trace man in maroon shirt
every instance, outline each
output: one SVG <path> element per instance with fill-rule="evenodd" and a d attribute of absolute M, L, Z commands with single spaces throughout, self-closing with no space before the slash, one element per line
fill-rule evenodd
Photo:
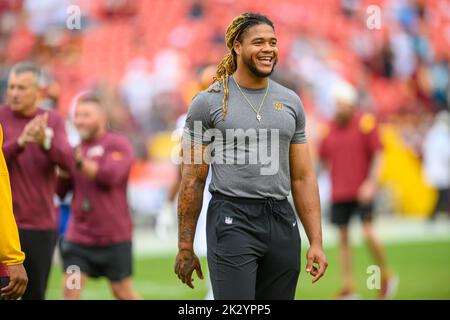
<path fill-rule="evenodd" d="M 131 277 L 132 273 L 132 223 L 127 201 L 127 182 L 133 158 L 132 147 L 126 138 L 107 130 L 107 115 L 98 98 L 87 96 L 81 98 L 78 102 L 75 113 L 75 125 L 82 140 L 76 151 L 77 163 L 76 169 L 70 172 L 70 177 L 61 178 L 58 189 L 58 195 L 63 198 L 68 190 L 73 190 L 72 213 L 65 238 L 61 245 L 61 253 L 63 258 L 65 271 L 77 266 L 81 272 L 80 277 L 80 286 L 76 287 L 64 285 L 64 299 L 80 299 L 84 284 L 87 276 L 96 277 L 104 276 L 108 278 L 114 296 L 118 299 L 140 299 L 139 295 L 133 290 Z M 65 284 L 72 279 L 72 274 L 66 273 Z"/>
<path fill-rule="evenodd" d="M 356 113 L 355 106 L 357 98 L 356 92 L 348 83 L 337 87 L 335 92 L 336 104 L 336 110 L 335 119 L 328 124 L 319 151 L 320 157 L 327 166 L 330 172 L 332 191 L 332 200 L 331 217 L 332 223 L 339 227 L 340 243 L 340 250 L 344 284 L 338 298 L 347 299 L 355 298 L 351 262 L 351 253 L 348 226 L 352 214 L 359 214 L 363 225 L 363 231 L 371 252 L 381 271 L 380 299 L 391 297 L 396 286 L 397 279 L 391 275 L 387 265 L 385 254 L 374 232 L 372 224 L 372 205 L 377 187 L 377 182 L 380 169 L 382 148 L 378 134 L 375 117 L 369 114 Z"/>
<path fill-rule="evenodd" d="M 44 299 L 52 256 L 57 237 L 57 216 L 53 198 L 56 186 L 56 165 L 69 170 L 75 164 L 73 152 L 67 141 L 63 120 L 53 111 L 46 111 L 37 107 L 37 103 L 40 90 L 39 86 L 40 72 L 39 68 L 31 63 L 26 62 L 15 65 L 10 72 L 7 91 L 7 106 L 0 108 L 0 123 L 3 127 L 4 137 L 3 151 L 10 175 L 14 213 L 18 227 L 22 248 L 26 255 L 26 259 L 24 265 L 28 273 L 29 282 L 22 299 Z"/>

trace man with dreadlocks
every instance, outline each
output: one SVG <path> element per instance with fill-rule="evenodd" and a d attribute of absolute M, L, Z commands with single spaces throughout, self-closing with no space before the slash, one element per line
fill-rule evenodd
<path fill-rule="evenodd" d="M 273 24 L 267 17 L 253 13 L 245 13 L 235 18 L 226 30 L 226 42 L 229 52 L 218 66 L 214 82 L 208 89 L 197 94 L 189 108 L 183 138 L 183 156 L 181 185 L 178 204 L 178 252 L 175 263 L 175 272 L 182 282 L 193 288 L 192 275 L 194 269 L 199 278 L 203 278 L 200 262 L 193 250 L 196 223 L 201 210 L 203 191 L 208 173 L 208 164 L 211 164 L 212 178 L 209 189 L 212 195 L 207 214 L 207 230 L 208 264 L 215 299 L 294 299 L 300 268 L 300 238 L 295 213 L 286 198 L 291 190 L 296 208 L 309 240 L 306 271 L 313 276 L 312 282 L 319 280 L 327 269 L 327 261 L 323 251 L 319 196 L 316 179 L 305 135 L 305 116 L 300 99 L 294 92 L 269 79 L 278 58 L 277 41 Z M 261 152 L 265 147 L 270 149 L 271 160 Z M 267 169 L 275 163 L 275 170 Z M 255 149 L 259 151 L 255 160 Z M 199 162 L 199 149 L 202 153 Z"/>

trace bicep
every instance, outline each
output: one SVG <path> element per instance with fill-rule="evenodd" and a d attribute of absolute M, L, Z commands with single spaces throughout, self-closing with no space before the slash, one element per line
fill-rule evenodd
<path fill-rule="evenodd" d="M 303 105 L 299 97 L 295 95 L 295 100 L 296 100 L 294 104 L 296 105 L 295 110 L 295 131 L 291 141 L 292 144 L 303 144 L 307 142 L 306 131 L 306 117 Z"/>
<path fill-rule="evenodd" d="M 292 182 L 297 180 L 301 180 L 310 174 L 314 172 L 314 169 L 312 161 L 308 142 L 303 144 L 291 144 L 290 147 L 289 157 L 290 167 L 290 173 Z"/>
<path fill-rule="evenodd" d="M 182 181 L 188 179 L 193 179 L 199 182 L 205 183 L 208 175 L 209 166 L 203 156 L 208 145 L 203 144 L 193 143 L 190 148 L 183 148 L 182 153 L 181 176 Z"/>

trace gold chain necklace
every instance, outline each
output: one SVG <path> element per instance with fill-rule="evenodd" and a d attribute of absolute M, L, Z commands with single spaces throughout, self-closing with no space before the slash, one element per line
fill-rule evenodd
<path fill-rule="evenodd" d="M 233 76 L 233 80 L 237 86 L 240 92 L 247 102 L 251 107 L 256 114 L 256 118 L 258 121 L 259 123 L 261 120 L 261 116 L 260 112 L 266 98 L 269 88 L 269 86 L 270 80 L 268 80 L 266 91 L 259 107 L 257 111 L 256 108 L 255 108 L 246 96 L 241 89 L 241 88 Z"/>

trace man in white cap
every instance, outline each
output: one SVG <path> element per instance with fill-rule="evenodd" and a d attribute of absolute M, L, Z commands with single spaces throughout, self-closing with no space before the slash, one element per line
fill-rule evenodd
<path fill-rule="evenodd" d="M 377 184 L 381 166 L 382 146 L 378 134 L 376 119 L 372 114 L 357 112 L 357 92 L 350 84 L 343 82 L 336 86 L 333 91 L 336 107 L 335 117 L 326 127 L 319 151 L 321 159 L 328 168 L 331 176 L 332 196 L 331 221 L 339 228 L 340 252 L 342 267 L 343 287 L 337 298 L 342 299 L 356 299 L 355 288 L 352 274 L 351 251 L 348 226 L 352 215 L 358 214 L 362 220 L 363 228 L 363 233 L 373 257 L 381 272 L 379 298 L 384 299 L 391 297 L 397 285 L 397 278 L 392 276 L 387 264 L 384 251 L 374 232 L 372 223 L 373 209 L 373 203 L 377 188 Z"/>

